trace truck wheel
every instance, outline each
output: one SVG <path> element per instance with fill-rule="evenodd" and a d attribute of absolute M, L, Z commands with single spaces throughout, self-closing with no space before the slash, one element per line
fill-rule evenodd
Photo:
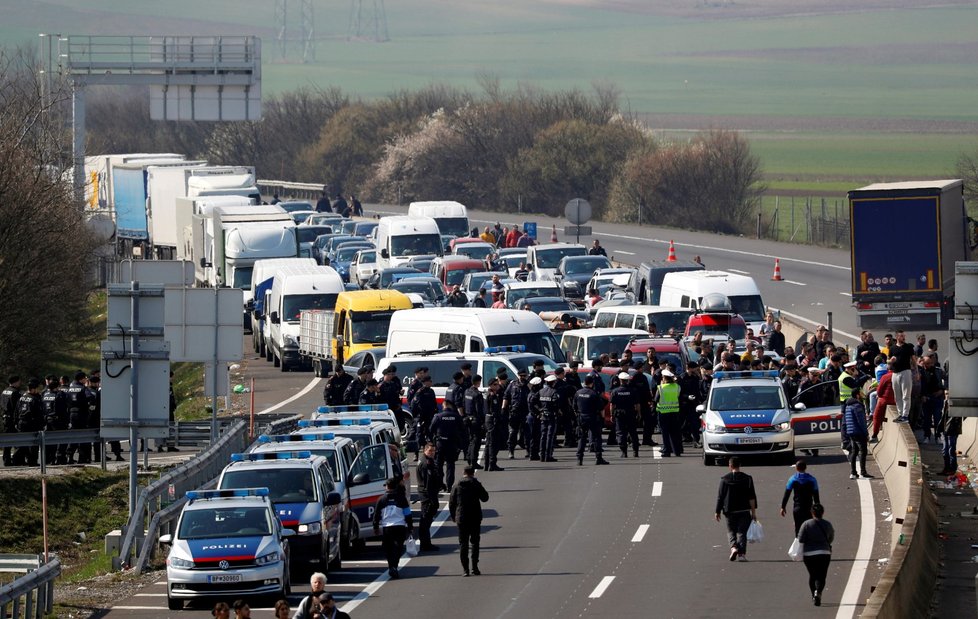
<path fill-rule="evenodd" d="M 279 357 L 272 352 L 270 351 L 271 356 L 272 354 L 273 367 L 278 367 L 282 366 L 282 363 Z M 283 370 L 284 372 L 284 368 L 283 366 Z"/>

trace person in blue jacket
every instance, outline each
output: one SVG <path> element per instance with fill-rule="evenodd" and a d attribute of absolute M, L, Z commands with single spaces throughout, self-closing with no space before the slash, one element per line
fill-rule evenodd
<path fill-rule="evenodd" d="M 855 377 L 846 377 L 843 384 L 853 389 L 852 396 L 845 401 L 844 410 L 843 426 L 849 441 L 849 459 L 851 470 L 850 479 L 856 479 L 860 476 L 866 479 L 872 479 L 866 468 L 866 461 L 868 446 L 868 430 L 865 407 L 862 400 L 864 396 Z M 856 461 L 859 457 L 860 473 L 857 477 Z"/>
<path fill-rule="evenodd" d="M 794 493 L 793 508 L 793 515 L 795 536 L 797 537 L 801 524 L 810 518 L 812 505 L 820 503 L 819 488 L 816 478 L 807 472 L 807 462 L 803 459 L 799 459 L 795 465 L 795 473 L 788 479 L 781 504 L 780 514 L 783 518 L 786 514 L 786 508 L 789 497 Z"/>

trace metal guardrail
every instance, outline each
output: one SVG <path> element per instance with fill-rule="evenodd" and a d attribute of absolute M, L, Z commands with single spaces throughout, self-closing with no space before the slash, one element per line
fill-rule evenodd
<path fill-rule="evenodd" d="M 321 196 L 324 188 L 324 184 L 310 183 L 302 183 L 274 180 L 258 180 L 257 185 L 262 195 L 271 195 L 278 194 L 281 198 L 316 199 Z"/>
<path fill-rule="evenodd" d="M 14 619 L 41 619 L 53 612 L 54 590 L 54 583 L 61 573 L 61 565 L 59 559 L 53 558 L 34 570 L 6 585 L 0 587 L 0 619 L 6 619 L 10 617 Z"/>

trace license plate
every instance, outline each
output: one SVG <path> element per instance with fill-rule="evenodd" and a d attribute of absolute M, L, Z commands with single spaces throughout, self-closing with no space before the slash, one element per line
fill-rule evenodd
<path fill-rule="evenodd" d="M 208 582 L 213 583 L 234 583 L 242 581 L 242 574 L 221 574 L 219 575 L 210 575 L 208 578 Z"/>
<path fill-rule="evenodd" d="M 744 437 L 742 438 L 737 438 L 737 444 L 763 444 L 763 439 L 759 437 Z"/>
<path fill-rule="evenodd" d="M 889 309 L 904 309 L 910 307 L 910 303 L 887 303 L 883 305 Z"/>

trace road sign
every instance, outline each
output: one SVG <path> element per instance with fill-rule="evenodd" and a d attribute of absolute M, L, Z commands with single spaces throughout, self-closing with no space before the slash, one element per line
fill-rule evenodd
<path fill-rule="evenodd" d="M 578 237 L 583 236 L 590 236 L 592 233 L 592 226 L 564 226 L 564 236 L 574 236 Z"/>
<path fill-rule="evenodd" d="M 242 357 L 241 338 L 243 291 L 236 288 L 171 288 L 166 290 L 165 305 L 165 336 L 170 345 L 170 360 L 178 361 L 212 362 L 216 359 L 222 362 L 240 361 Z"/>
<path fill-rule="evenodd" d="M 580 198 L 576 198 L 569 201 L 565 207 L 565 216 L 568 221 L 577 227 L 590 221 L 592 214 L 592 208 L 588 201 Z"/>
<path fill-rule="evenodd" d="M 534 222 L 524 222 L 523 226 L 525 231 L 530 238 L 536 240 L 537 238 L 537 224 Z"/>

